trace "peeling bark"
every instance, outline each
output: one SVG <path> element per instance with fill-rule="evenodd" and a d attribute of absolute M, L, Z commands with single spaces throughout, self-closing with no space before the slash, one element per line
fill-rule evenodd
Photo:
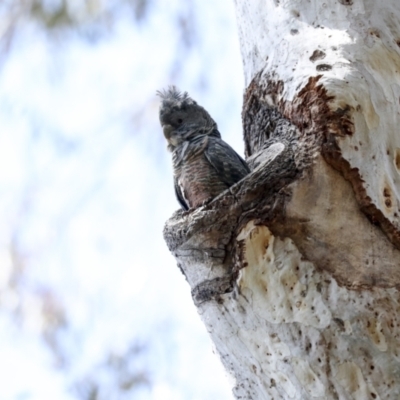
<path fill-rule="evenodd" d="M 227 370 L 235 379 L 234 395 L 239 399 L 400 399 L 400 209 L 400 136 L 398 132 L 400 85 L 400 4 L 395 0 L 376 2 L 369 0 L 346 1 L 236 0 L 239 30 L 247 85 L 242 112 L 246 158 L 253 172 L 204 207 L 187 212 L 178 211 L 165 225 L 164 236 L 191 288 L 194 301 Z"/>

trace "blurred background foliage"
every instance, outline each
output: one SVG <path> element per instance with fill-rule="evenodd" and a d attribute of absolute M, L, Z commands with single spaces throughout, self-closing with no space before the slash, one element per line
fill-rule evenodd
<path fill-rule="evenodd" d="M 210 341 L 191 301 L 189 290 L 162 239 L 163 223 L 177 207 L 172 190 L 170 160 L 158 123 L 156 90 L 173 83 L 190 92 L 215 117 L 225 138 L 241 153 L 240 103 L 243 85 L 233 6 L 229 0 L 214 4 L 193 0 L 3 0 L 0 4 L 0 216 L 0 374 L 4 383 L 0 385 L 0 399 L 11 400 L 44 399 L 231 399 L 230 388 L 218 359 L 212 354 Z"/>
<path fill-rule="evenodd" d="M 4 19 L 10 22 L 9 27 L 10 31 L 17 27 L 18 22 L 22 24 L 29 22 L 38 23 L 49 35 L 53 35 L 55 31 L 59 31 L 69 29 L 75 29 L 80 33 L 85 32 L 97 26 L 96 32 L 106 34 L 114 24 L 116 20 L 121 13 L 125 13 L 130 14 L 134 22 L 141 22 L 145 17 L 152 0 L 80 0 L 82 1 L 72 0 L 4 0 L 1 7 Z"/>

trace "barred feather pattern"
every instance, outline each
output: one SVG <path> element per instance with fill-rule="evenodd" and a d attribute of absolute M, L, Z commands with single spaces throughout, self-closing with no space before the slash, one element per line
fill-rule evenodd
<path fill-rule="evenodd" d="M 175 189 L 178 199 L 185 209 L 193 208 L 197 208 L 207 201 L 212 199 L 247 175 L 250 171 L 245 161 L 226 143 L 218 137 L 210 136 L 198 137 L 191 141 L 184 147 L 176 149 L 173 154 L 173 166 L 176 185 Z"/>
<path fill-rule="evenodd" d="M 196 208 L 215 197 L 241 179 L 250 172 L 248 165 L 229 145 L 222 140 L 216 124 L 207 111 L 190 98 L 187 92 L 182 93 L 176 87 L 172 86 L 167 89 L 156 93 L 161 97 L 160 118 L 163 129 L 167 129 L 164 134 L 168 141 L 168 149 L 172 152 L 175 192 L 179 202 L 184 209 Z"/>

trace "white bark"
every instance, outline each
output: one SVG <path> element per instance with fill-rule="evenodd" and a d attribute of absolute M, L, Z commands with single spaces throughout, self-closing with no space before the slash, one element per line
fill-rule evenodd
<path fill-rule="evenodd" d="M 227 369 L 235 381 L 234 395 L 243 399 L 400 399 L 400 216 L 399 206 L 400 141 L 399 127 L 400 69 L 400 3 L 396 0 L 375 1 L 369 0 L 236 0 L 246 84 L 243 118 L 246 153 L 254 172 L 209 204 L 193 212 L 179 212 L 166 224 L 165 237 L 192 289 L 193 298 Z"/>
<path fill-rule="evenodd" d="M 342 157 L 350 164 L 345 170 L 353 172 L 352 180 L 360 201 L 365 208 L 369 206 L 382 212 L 388 234 L 393 235 L 399 245 L 400 214 L 399 209 L 400 183 L 400 136 L 399 132 L 400 70 L 400 2 L 393 0 L 378 1 L 374 0 L 265 0 L 260 1 L 236 0 L 237 13 L 246 81 L 247 86 L 260 70 L 269 80 L 284 81 L 284 91 L 274 99 L 274 104 L 286 102 L 292 105 L 299 93 L 309 82 L 309 77 L 322 76 L 318 83 L 326 88 L 328 95 L 334 97 L 329 105 L 331 110 L 343 112 L 353 122 L 352 135 L 343 135 L 332 127 L 332 133 L 338 135 L 337 141 Z M 316 107 L 308 112 L 312 114 L 321 111 Z"/>

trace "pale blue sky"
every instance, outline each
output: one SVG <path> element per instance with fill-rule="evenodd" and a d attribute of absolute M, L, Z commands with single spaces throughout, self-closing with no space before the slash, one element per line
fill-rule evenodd
<path fill-rule="evenodd" d="M 231 399 L 230 385 L 192 302 L 189 288 L 167 249 L 162 236 L 163 224 L 178 206 L 173 194 L 171 164 L 158 121 L 158 101 L 155 91 L 173 83 L 204 105 L 217 122 L 224 138 L 242 155 L 243 148 L 240 117 L 243 87 L 242 69 L 232 0 L 223 0 L 213 4 L 195 0 L 190 4 L 197 30 L 192 48 L 184 49 L 178 39 L 175 15 L 183 0 L 170 1 L 156 0 L 146 21 L 138 25 L 121 15 L 112 34 L 92 44 L 71 33 L 68 39 L 50 40 L 32 24 L 19 32 L 0 70 L 0 230 L 0 355 L 0 400 L 59 400 L 80 398 L 75 389 L 77 382 L 94 378 L 100 381 L 103 399 L 141 399 L 178 400 Z M 114 377 L 103 365 L 109 354 L 124 354 L 135 343 L 144 347 L 133 359 L 132 370 L 149 372 L 151 386 L 116 396 Z M 51 329 L 53 314 L 67 321 L 58 329 Z M 48 312 L 42 308 L 49 297 L 54 308 Z M 19 273 L 15 274 L 15 265 L 20 265 Z"/>

